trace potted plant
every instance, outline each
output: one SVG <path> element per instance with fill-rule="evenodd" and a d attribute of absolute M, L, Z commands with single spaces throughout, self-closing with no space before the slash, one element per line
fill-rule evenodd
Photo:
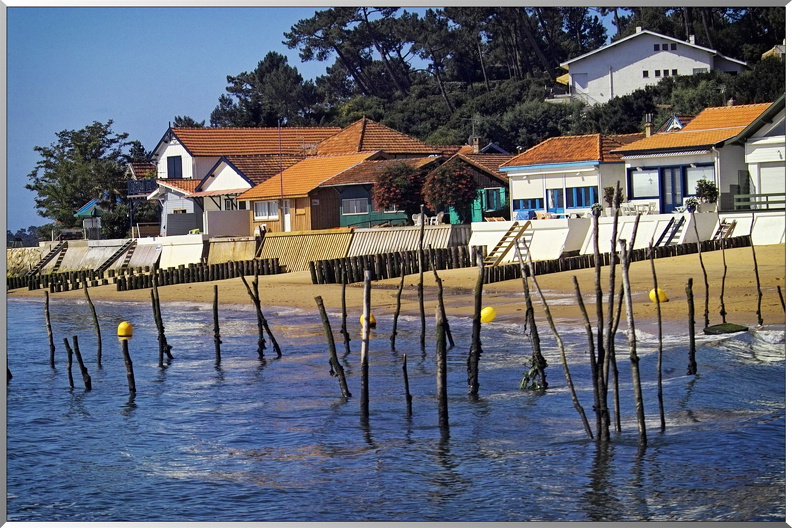
<path fill-rule="evenodd" d="M 692 212 L 696 211 L 700 203 L 699 199 L 696 197 L 690 196 L 692 197 L 688 197 L 685 201 L 685 205 L 687 209 L 687 211 L 692 213 Z"/>
<path fill-rule="evenodd" d="M 605 209 L 606 216 L 613 216 L 614 204 L 615 202 L 615 207 L 618 208 L 624 200 L 623 190 L 620 186 L 619 191 L 619 195 L 615 197 L 615 188 L 612 186 L 608 186 L 603 188 L 603 199 L 607 206 Z"/>
<path fill-rule="evenodd" d="M 696 197 L 700 200 L 699 210 L 702 212 L 714 212 L 716 209 L 717 202 L 719 195 L 718 189 L 714 182 L 704 179 L 697 180 L 696 191 Z"/>

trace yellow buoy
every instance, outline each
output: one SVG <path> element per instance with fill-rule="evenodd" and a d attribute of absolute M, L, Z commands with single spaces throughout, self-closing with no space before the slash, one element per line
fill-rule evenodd
<path fill-rule="evenodd" d="M 121 340 L 127 340 L 132 338 L 133 334 L 133 325 L 128 322 L 124 321 L 118 325 L 117 332 L 118 338 Z"/>
<path fill-rule="evenodd" d="M 668 298 L 666 294 L 663 289 L 657 288 L 657 295 L 653 288 L 649 293 L 649 297 L 652 302 L 658 302 L 658 297 L 660 302 L 668 302 Z"/>
<path fill-rule="evenodd" d="M 376 321 L 375 317 L 373 313 L 370 313 L 369 320 L 369 326 L 373 329 L 376 325 Z M 364 315 L 361 315 L 359 320 L 362 327 L 364 324 Z"/>
<path fill-rule="evenodd" d="M 489 323 L 495 319 L 496 313 L 495 309 L 491 307 L 486 307 L 482 309 L 480 318 L 482 323 Z"/>

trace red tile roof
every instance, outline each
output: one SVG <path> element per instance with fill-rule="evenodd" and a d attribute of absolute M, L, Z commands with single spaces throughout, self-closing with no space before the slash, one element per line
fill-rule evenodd
<path fill-rule="evenodd" d="M 389 154 L 438 154 L 441 150 L 436 147 L 431 147 L 412 137 L 370 120 L 371 119 L 363 118 L 350 125 L 337 134 L 321 142 L 316 149 L 316 155 L 334 155 L 381 150 Z"/>
<path fill-rule="evenodd" d="M 593 134 L 578 136 L 561 136 L 550 138 L 539 144 L 514 157 L 513 157 L 501 167 L 510 167 L 590 161 L 609 162 L 616 162 L 621 161 L 621 157 L 611 153 L 612 149 L 637 141 L 646 136 L 637 132 L 636 134 L 612 135 Z"/>
<path fill-rule="evenodd" d="M 231 164 L 255 185 L 261 183 L 305 158 L 304 156 L 286 155 L 282 156 L 274 155 L 230 155 L 225 157 L 227 161 Z"/>
<path fill-rule="evenodd" d="M 211 156 L 261 154 L 273 154 L 304 155 L 310 152 L 317 144 L 340 131 L 339 127 L 280 127 L 280 133 L 278 127 L 258 128 L 211 127 L 196 128 L 182 127 L 174 127 L 170 130 L 193 156 Z"/>
<path fill-rule="evenodd" d="M 344 171 L 321 184 L 322 187 L 356 184 L 371 184 L 375 183 L 380 174 L 388 168 L 405 163 L 416 169 L 424 167 L 433 163 L 438 163 L 441 158 L 437 157 L 423 157 L 421 158 L 409 158 L 377 160 L 366 160 Z"/>
<path fill-rule="evenodd" d="M 510 160 L 514 157 L 512 154 L 463 154 L 461 153 L 457 155 L 462 159 L 490 173 L 494 176 L 500 179 L 504 179 L 504 175 L 498 172 L 499 167 Z"/>
<path fill-rule="evenodd" d="M 641 151 L 641 152 L 660 150 L 689 149 L 699 147 L 711 147 L 737 135 L 763 113 L 772 103 L 756 104 L 707 108 L 702 111 L 681 130 L 673 132 L 659 133 L 616 150 L 619 155 Z"/>
<path fill-rule="evenodd" d="M 258 200 L 267 199 L 303 197 L 322 183 L 371 157 L 379 154 L 377 151 L 335 156 L 320 156 L 307 158 L 283 171 L 283 178 L 277 175 L 254 187 L 239 196 L 238 200 Z"/>
<path fill-rule="evenodd" d="M 130 168 L 135 179 L 140 179 L 144 178 L 150 174 L 156 174 L 156 166 L 149 162 L 130 162 L 128 165 Z"/>
<path fill-rule="evenodd" d="M 192 193 L 200 182 L 200 179 L 187 179 L 173 178 L 171 179 L 158 179 L 157 182 L 161 186 L 186 193 Z"/>

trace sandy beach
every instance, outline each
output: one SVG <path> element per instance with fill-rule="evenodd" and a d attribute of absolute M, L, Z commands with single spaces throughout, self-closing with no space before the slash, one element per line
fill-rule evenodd
<path fill-rule="evenodd" d="M 758 305 L 756 270 L 751 247 L 703 253 L 702 257 L 709 284 L 709 322 L 713 324 L 721 323 L 721 292 L 728 322 L 750 326 L 758 325 L 757 309 Z M 658 287 L 665 292 L 669 301 L 660 304 L 663 325 L 687 325 L 688 305 L 685 289 L 689 277 L 693 279 L 694 304 L 696 327 L 700 331 L 704 324 L 705 294 L 704 278 L 698 253 L 655 260 Z M 265 311 L 273 307 L 293 307 L 317 311 L 315 297 L 321 296 L 327 310 L 341 310 L 342 285 L 313 285 L 308 271 L 260 277 L 259 289 Z M 550 305 L 551 316 L 557 324 L 582 323 L 582 314 L 575 295 L 573 277 L 577 277 L 589 319 L 596 325 L 594 268 L 536 276 L 539 286 Z M 779 285 L 785 293 L 785 245 L 755 246 L 759 280 L 762 292 L 761 313 L 764 324 L 785 323 L 785 314 L 777 289 Z M 219 285 L 219 303 L 252 304 L 242 280 L 236 279 L 159 287 L 161 301 L 213 303 L 213 285 Z M 445 308 L 449 315 L 472 317 L 477 268 L 440 270 Z M 498 321 L 523 322 L 526 306 L 522 280 L 511 280 L 485 285 L 483 291 L 483 305 L 495 308 Z M 657 326 L 657 307 L 647 294 L 653 287 L 651 265 L 649 260 L 632 263 L 629 272 L 636 326 L 650 331 Z M 372 310 L 378 321 L 392 321 L 400 280 L 396 278 L 374 282 L 371 295 Z M 102 300 L 150 302 L 150 289 L 117 292 L 115 284 L 90 288 L 89 293 L 94 303 Z M 418 275 L 406 276 L 401 302 L 401 314 L 418 314 Z M 362 311 L 363 285 L 359 283 L 346 286 L 346 302 L 350 321 L 356 321 Z M 434 275 L 428 271 L 424 276 L 425 311 L 429 320 L 434 318 L 438 290 Z M 546 316 L 533 282 L 528 279 L 537 321 L 544 323 Z M 8 298 L 44 297 L 44 290 L 31 291 L 18 289 L 8 292 Z M 85 298 L 83 291 L 70 291 L 51 294 L 51 300 Z M 601 280 L 605 304 L 607 299 L 609 267 L 604 267 Z M 622 269 L 616 266 L 617 286 L 621 287 Z M 724 285 L 724 255 L 726 268 Z"/>

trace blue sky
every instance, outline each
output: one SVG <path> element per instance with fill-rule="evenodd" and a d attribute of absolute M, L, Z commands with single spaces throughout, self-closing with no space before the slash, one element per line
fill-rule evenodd
<path fill-rule="evenodd" d="M 113 133 L 127 133 L 150 150 L 167 130 L 169 122 L 178 115 L 209 121 L 209 116 L 227 85 L 226 76 L 253 70 L 269 50 L 282 53 L 308 80 L 325 73 L 326 64 L 300 62 L 297 50 L 289 50 L 283 43 L 283 33 L 299 20 L 313 16 L 315 8 L 277 8 L 273 7 L 223 8 L 210 7 L 174 8 L 67 7 L 57 8 L 7 7 L 7 228 L 13 231 L 50 222 L 35 212 L 34 193 L 23 187 L 40 157 L 32 148 L 53 144 L 59 131 L 80 129 L 96 121 L 113 120 Z"/>
<path fill-rule="evenodd" d="M 297 50 L 290 50 L 282 43 L 284 33 L 300 20 L 314 16 L 315 7 L 17 7 L 9 6 L 7 12 L 7 228 L 12 231 L 51 222 L 36 213 L 33 192 L 23 188 L 40 158 L 34 150 L 34 146 L 49 146 L 55 142 L 59 131 L 81 129 L 95 121 L 103 123 L 113 119 L 113 133 L 129 133 L 129 140 L 139 140 L 147 150 L 152 150 L 175 116 L 189 116 L 208 125 L 210 115 L 227 85 L 227 76 L 253 70 L 269 51 L 281 52 L 306 80 L 324 74 L 328 64 L 313 62 L 301 63 Z"/>

